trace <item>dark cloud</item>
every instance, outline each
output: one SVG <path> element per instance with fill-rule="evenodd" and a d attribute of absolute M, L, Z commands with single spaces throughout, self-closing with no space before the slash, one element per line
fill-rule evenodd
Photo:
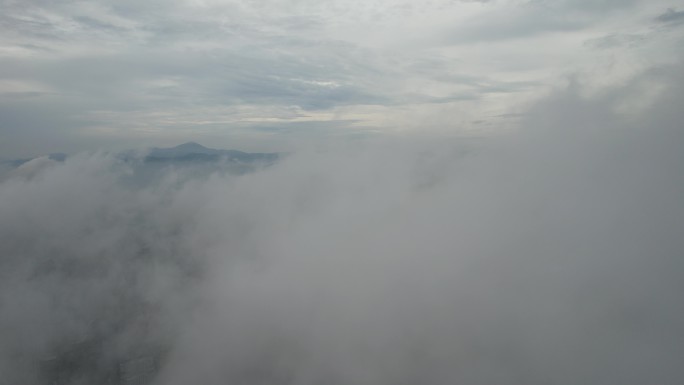
<path fill-rule="evenodd" d="M 656 17 L 656 21 L 663 23 L 670 23 L 674 24 L 677 23 L 681 23 L 684 19 L 684 11 L 678 11 L 673 8 L 669 8 L 666 12 Z"/>

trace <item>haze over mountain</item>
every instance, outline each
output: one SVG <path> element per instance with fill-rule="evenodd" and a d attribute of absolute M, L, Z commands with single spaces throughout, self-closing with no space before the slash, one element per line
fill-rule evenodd
<path fill-rule="evenodd" d="M 147 162 L 176 162 L 199 161 L 216 161 L 220 160 L 238 162 L 254 162 L 258 161 L 267 162 L 271 162 L 276 160 L 278 155 L 274 153 L 250 153 L 234 150 L 224 150 L 208 148 L 194 142 L 189 142 L 170 148 L 152 148 L 143 159 Z"/>
<path fill-rule="evenodd" d="M 279 159 L 280 154 L 274 153 L 250 153 L 234 150 L 214 149 L 205 147 L 195 142 L 189 142 L 174 147 L 166 148 L 152 148 L 144 150 L 128 150 L 111 154 L 115 158 L 131 164 L 135 172 L 145 179 L 159 176 L 163 169 L 167 167 L 194 168 L 196 172 L 205 174 L 221 170 L 237 174 L 252 171 L 260 167 L 271 165 Z M 70 156 L 62 153 L 56 153 L 36 158 L 5 160 L 0 163 L 0 178 L 5 178 L 14 174 L 34 174 L 36 170 L 50 165 L 56 162 L 63 162 Z"/>

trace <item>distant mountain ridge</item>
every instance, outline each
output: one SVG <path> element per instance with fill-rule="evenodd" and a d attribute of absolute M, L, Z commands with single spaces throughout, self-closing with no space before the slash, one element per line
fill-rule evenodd
<path fill-rule="evenodd" d="M 148 170 L 148 172 L 154 173 L 168 166 L 189 167 L 198 167 L 208 172 L 212 170 L 227 170 L 231 172 L 240 174 L 258 169 L 259 167 L 271 165 L 279 159 L 282 154 L 276 153 L 252 153 L 235 150 L 209 148 L 195 142 L 187 142 L 174 147 L 165 148 L 159 147 L 154 147 L 142 152 L 135 150 L 128 150 L 112 154 L 118 159 L 124 162 L 129 162 L 138 170 Z M 5 176 L 18 170 L 25 165 L 41 159 L 56 162 L 63 162 L 71 156 L 60 152 L 47 155 L 31 158 L 0 160 L 0 180 Z"/>
<path fill-rule="evenodd" d="M 152 148 L 144 158 L 145 162 L 165 162 L 172 161 L 189 162 L 218 161 L 223 160 L 228 161 L 249 163 L 259 161 L 271 162 L 278 159 L 278 153 L 249 153 L 236 150 L 212 149 L 201 145 L 195 142 L 188 142 L 177 146 L 169 148 Z"/>

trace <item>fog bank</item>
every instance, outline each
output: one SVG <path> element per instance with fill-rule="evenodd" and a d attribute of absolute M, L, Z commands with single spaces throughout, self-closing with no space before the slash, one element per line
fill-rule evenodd
<path fill-rule="evenodd" d="M 402 140 L 348 144 L 317 151 L 301 151 L 257 172 L 238 176 L 219 173 L 189 179 L 182 169 L 167 168 L 163 176 L 145 185 L 125 183 L 132 173 L 130 165 L 105 154 L 81 154 L 62 163 L 42 161 L 39 168 L 1 182 L 0 194 L 0 384 L 32 384 L 45 381 L 41 367 L 77 344 L 88 344 L 92 370 L 72 373 L 68 383 L 85 383 L 101 377 L 121 360 L 162 351 L 154 384 L 477 384 L 676 384 L 684 377 L 684 307 L 680 298 L 684 288 L 684 209 L 682 81 L 681 66 L 643 75 L 635 81 L 660 81 L 669 85 L 656 100 L 627 114 L 615 112 L 634 91 L 632 86 L 585 98 L 578 84 L 549 96 L 525 114 L 519 131 L 477 141 Z"/>

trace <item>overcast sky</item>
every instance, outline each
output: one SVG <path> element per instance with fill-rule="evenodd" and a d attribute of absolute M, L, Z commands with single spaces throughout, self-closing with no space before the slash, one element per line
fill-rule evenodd
<path fill-rule="evenodd" d="M 597 92 L 621 84 L 651 68 L 677 63 L 683 58 L 684 9 L 674 0 L 432 0 L 419 2 L 404 0 L 152 0 L 148 1 L 112 0 L 76 1 L 0 0 L 0 157 L 4 158 L 99 148 L 119 148 L 176 144 L 191 140 L 210 146 L 260 151 L 288 150 L 302 142 L 424 132 L 455 136 L 489 135 L 513 126 L 530 103 L 552 90 L 580 80 L 586 93 Z M 639 91 L 639 97 L 630 101 L 628 111 L 658 95 L 658 84 L 645 84 Z"/>

